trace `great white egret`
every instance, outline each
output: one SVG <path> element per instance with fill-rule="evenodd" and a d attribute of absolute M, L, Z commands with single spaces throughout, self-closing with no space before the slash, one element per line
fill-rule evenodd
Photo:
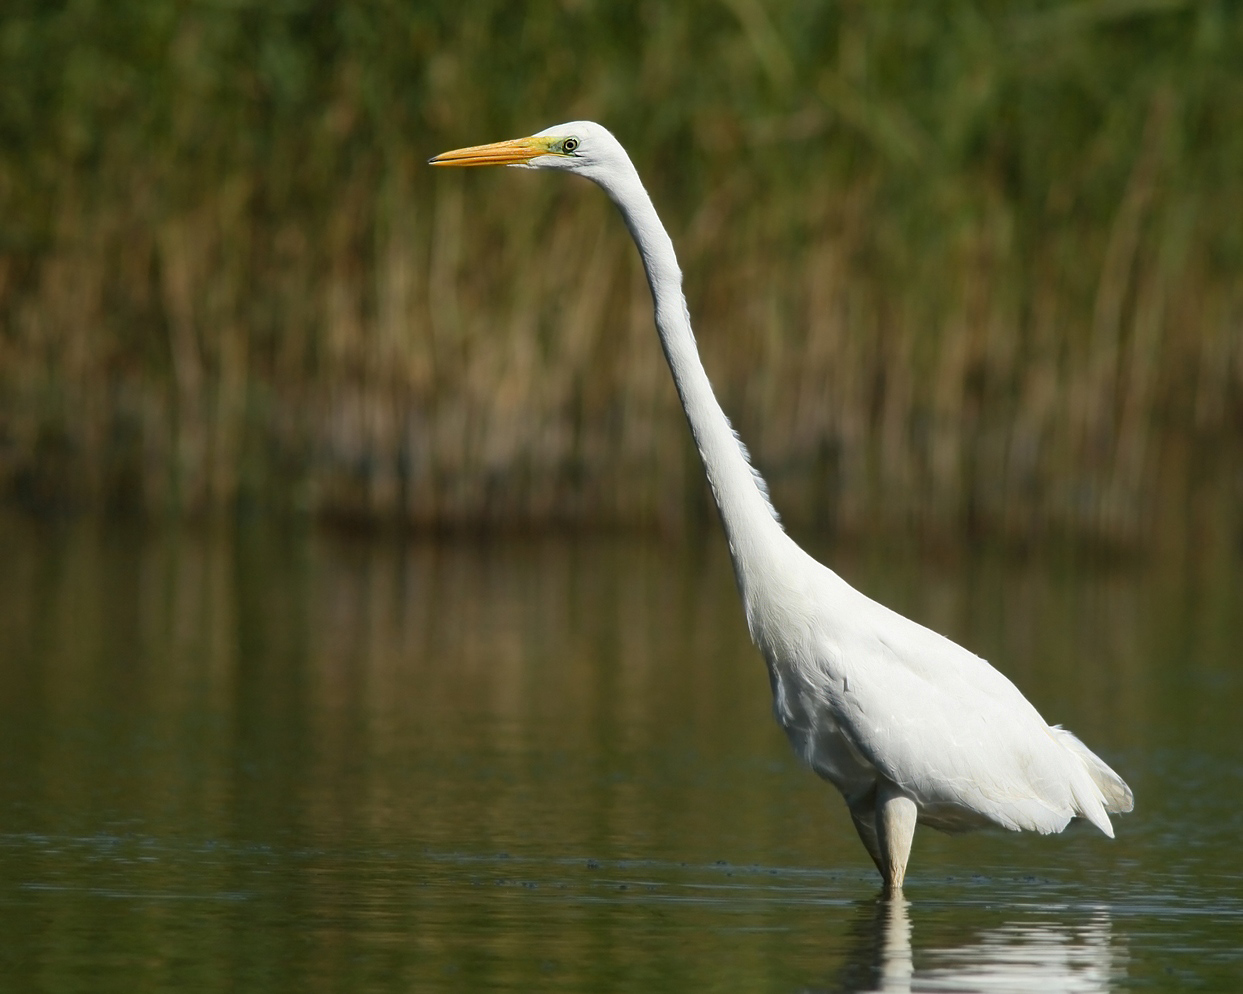
<path fill-rule="evenodd" d="M 1107 836 L 1114 836 L 1108 814 L 1132 810 L 1132 793 L 1123 780 L 1068 730 L 1048 725 L 1010 680 L 970 651 L 866 597 L 804 551 L 785 533 L 768 499 L 767 489 L 718 403 L 698 355 L 673 245 L 625 149 L 604 127 L 581 121 L 555 126 L 532 136 L 446 152 L 429 160 L 436 166 L 508 165 L 570 172 L 596 182 L 616 204 L 641 254 L 654 303 L 655 324 L 724 527 L 750 634 L 767 663 L 775 715 L 799 757 L 843 794 L 860 837 L 891 893 L 901 890 L 916 822 L 952 832 L 990 825 L 1048 833 L 1059 832 L 1075 817 L 1087 819 Z"/>

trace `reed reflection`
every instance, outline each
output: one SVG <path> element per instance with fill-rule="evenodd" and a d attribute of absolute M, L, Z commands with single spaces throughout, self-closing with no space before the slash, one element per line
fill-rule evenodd
<path fill-rule="evenodd" d="M 1042 918 L 1024 910 L 1024 919 L 981 930 L 971 942 L 914 947 L 911 903 L 902 897 L 861 904 L 851 930 L 852 945 L 836 989 L 860 992 L 954 991 L 959 992 L 1107 992 L 1125 972 L 1126 948 L 1112 937 L 1112 920 L 1107 908 L 1094 909 L 1085 920 L 1073 923 Z M 924 912 L 925 924 L 958 925 L 943 912 Z"/>

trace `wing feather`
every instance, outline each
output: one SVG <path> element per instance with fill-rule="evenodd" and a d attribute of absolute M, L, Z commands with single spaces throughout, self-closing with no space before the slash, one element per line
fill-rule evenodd
<path fill-rule="evenodd" d="M 1083 817 L 1112 838 L 1108 813 L 1131 810 L 1131 792 L 1119 776 L 1068 731 L 1050 727 L 1012 682 L 984 660 L 940 635 L 864 597 L 866 605 L 855 614 L 855 624 L 829 655 L 837 668 L 846 667 L 849 692 L 833 694 L 826 702 L 860 754 L 916 800 L 923 820 L 942 828 L 961 828 L 987 821 L 1010 829 L 1060 832 L 1073 817 Z"/>

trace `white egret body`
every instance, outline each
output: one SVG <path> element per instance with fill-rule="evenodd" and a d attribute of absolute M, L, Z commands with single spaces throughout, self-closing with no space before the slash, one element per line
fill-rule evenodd
<path fill-rule="evenodd" d="M 1010 680 L 972 652 L 870 599 L 804 552 L 783 530 L 769 502 L 766 489 L 716 399 L 697 352 L 673 245 L 625 150 L 607 130 L 592 122 L 571 122 L 526 138 L 446 152 L 430 161 L 441 166 L 515 165 L 572 172 L 596 182 L 618 206 L 642 257 L 654 303 L 656 327 L 722 520 L 751 636 L 768 664 L 775 716 L 801 759 L 842 792 L 861 838 L 890 891 L 901 890 L 916 822 L 953 832 L 989 825 L 1059 833 L 1075 817 L 1086 819 L 1112 838 L 1109 814 L 1132 810 L 1132 793 L 1122 779 L 1066 729 L 1049 726 Z"/>

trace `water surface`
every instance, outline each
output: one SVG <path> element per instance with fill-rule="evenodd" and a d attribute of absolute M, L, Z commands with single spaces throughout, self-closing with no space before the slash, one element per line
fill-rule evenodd
<path fill-rule="evenodd" d="M 771 714 L 766 674 L 745 633 L 728 563 L 715 536 L 700 547 L 641 540 L 403 543 L 285 532 L 260 526 L 151 535 L 114 525 L 2 522 L 0 538 L 0 991 L 593 990 L 1231 990 L 1243 987 L 1243 766 L 1240 571 L 1228 554 L 1122 567 L 973 556 L 948 565 L 909 555 L 824 554 L 854 584 L 982 653 L 1012 677 L 1049 719 L 1070 726 L 1130 781 L 1138 802 L 1111 842 L 1088 828 L 1061 836 L 917 834 L 904 902 L 886 902 L 838 795 L 795 762 Z"/>

